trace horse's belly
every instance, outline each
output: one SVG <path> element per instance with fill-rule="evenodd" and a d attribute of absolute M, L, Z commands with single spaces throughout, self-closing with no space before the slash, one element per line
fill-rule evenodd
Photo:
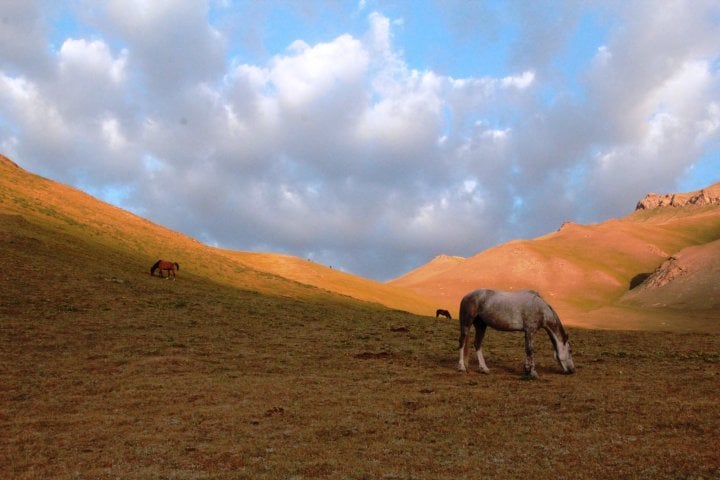
<path fill-rule="evenodd" d="M 519 331 L 524 330 L 524 324 L 522 316 L 513 314 L 515 312 L 486 312 L 480 315 L 481 319 L 489 326 L 497 330 L 504 331 Z"/>

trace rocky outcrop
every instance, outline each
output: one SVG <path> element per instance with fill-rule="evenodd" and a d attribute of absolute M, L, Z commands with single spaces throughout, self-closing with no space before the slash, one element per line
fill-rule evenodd
<path fill-rule="evenodd" d="M 682 207 L 690 205 L 695 205 L 700 206 L 714 204 L 720 204 L 720 183 L 717 183 L 712 186 L 701 190 L 686 193 L 664 194 L 659 194 L 651 193 L 637 203 L 636 210 L 653 209 L 663 207 Z"/>
<path fill-rule="evenodd" d="M 664 262 L 651 274 L 645 280 L 641 285 L 642 288 L 657 288 L 666 285 L 675 279 L 684 275 L 687 273 L 686 267 L 679 262 L 677 257 L 671 256 Z"/>

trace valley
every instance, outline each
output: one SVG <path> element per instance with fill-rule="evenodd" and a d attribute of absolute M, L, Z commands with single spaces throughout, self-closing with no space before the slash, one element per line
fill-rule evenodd
<path fill-rule="evenodd" d="M 511 242 L 468 259 L 442 258 L 389 284 L 380 284 L 290 256 L 218 250 L 106 204 L 76 190 L 36 176 L 0 158 L 0 478 L 359 478 L 547 477 L 566 478 L 716 478 L 720 473 L 720 455 L 716 447 L 720 370 L 720 334 L 713 278 L 719 226 L 717 205 L 696 206 L 691 210 L 644 210 L 602 225 L 571 225 L 535 240 Z M 522 381 L 523 334 L 489 331 L 483 344 L 490 374 L 456 372 L 458 323 L 434 316 L 435 307 L 456 308 L 455 296 L 479 283 L 505 288 L 537 288 L 559 309 L 570 336 L 577 373 L 563 376 L 544 334 L 536 340 L 537 381 Z M 150 276 L 149 267 L 162 256 L 181 264 L 176 281 Z M 629 288 L 640 273 L 642 280 L 668 278 L 673 280 Z"/>

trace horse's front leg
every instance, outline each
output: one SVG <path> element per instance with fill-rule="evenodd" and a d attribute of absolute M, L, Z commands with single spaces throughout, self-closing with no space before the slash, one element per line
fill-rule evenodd
<path fill-rule="evenodd" d="M 524 366 L 524 372 L 526 376 L 530 379 L 538 379 L 539 377 L 535 369 L 534 354 L 534 335 L 535 331 L 532 329 L 525 329 L 525 346 L 526 356 Z"/>
<path fill-rule="evenodd" d="M 474 344 L 479 364 L 479 370 L 483 373 L 488 374 L 489 370 L 485 362 L 484 357 L 482 351 L 482 342 L 487 329 L 487 325 L 480 322 L 476 322 L 475 327 L 475 344 Z"/>

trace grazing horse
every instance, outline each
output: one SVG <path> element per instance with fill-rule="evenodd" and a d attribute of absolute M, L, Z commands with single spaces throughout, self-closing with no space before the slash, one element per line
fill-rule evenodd
<path fill-rule="evenodd" d="M 442 315 L 443 316 L 449 319 L 452 319 L 451 315 L 448 310 L 440 309 L 439 308 L 436 312 L 436 318 L 437 318 Z"/>
<path fill-rule="evenodd" d="M 179 271 L 180 267 L 178 263 L 164 260 L 159 260 L 151 267 L 150 274 L 154 275 L 155 270 L 159 270 L 159 275 L 163 278 L 163 271 L 167 272 L 167 280 L 172 276 L 174 280 L 176 277 L 176 270 Z"/>
<path fill-rule="evenodd" d="M 480 369 L 483 373 L 489 373 L 481 349 L 483 339 L 487 326 L 502 331 L 524 331 L 526 356 L 524 364 L 525 374 L 530 378 L 538 378 L 535 368 L 533 346 L 534 334 L 541 328 L 547 331 L 554 348 L 554 355 L 565 373 L 575 373 L 575 368 L 567 335 L 556 312 L 537 292 L 530 290 L 511 292 L 496 291 L 487 289 L 479 289 L 466 294 L 460 305 L 459 371 L 465 372 L 469 361 L 469 332 L 471 325 L 475 326 L 475 347 Z"/>

